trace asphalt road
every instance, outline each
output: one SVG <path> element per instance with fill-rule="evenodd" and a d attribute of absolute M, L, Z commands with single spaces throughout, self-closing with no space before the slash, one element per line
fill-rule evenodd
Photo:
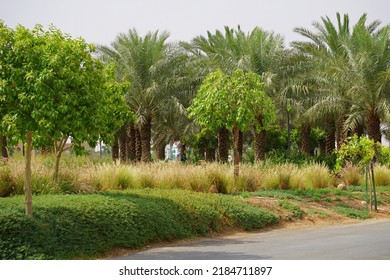
<path fill-rule="evenodd" d="M 268 232 L 255 233 L 217 238 L 204 239 L 175 246 L 156 248 L 117 258 L 115 259 L 130 260 L 230 260 L 256 260 L 263 259 L 288 260 L 390 260 L 390 220 L 374 220 L 352 224 L 321 227 L 317 228 L 273 230 Z"/>

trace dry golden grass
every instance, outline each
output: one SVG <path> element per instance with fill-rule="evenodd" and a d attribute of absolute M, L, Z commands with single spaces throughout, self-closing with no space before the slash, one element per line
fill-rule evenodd
<path fill-rule="evenodd" d="M 103 161 L 90 160 L 86 157 L 66 156 L 61 163 L 58 182 L 53 182 L 52 178 L 54 157 L 36 156 L 33 160 L 33 192 L 37 194 L 52 193 L 91 193 L 103 190 L 118 190 L 148 188 L 169 189 L 182 189 L 200 192 L 209 192 L 230 193 L 252 191 L 260 189 L 315 189 L 335 186 L 336 179 L 325 165 L 314 164 L 301 167 L 291 164 L 273 165 L 241 165 L 240 176 L 236 181 L 233 176 L 233 166 L 214 163 L 206 163 L 199 165 L 183 164 L 179 162 L 162 162 L 147 164 L 137 164 L 121 165 Z M 3 196 L 23 193 L 24 169 L 23 158 L 12 158 L 4 165 L 0 166 L 0 192 Z M 342 180 L 348 185 L 361 183 L 362 174 L 354 166 L 347 166 L 340 173 Z M 390 168 L 378 165 L 375 169 L 375 178 L 377 185 L 390 185 Z"/>

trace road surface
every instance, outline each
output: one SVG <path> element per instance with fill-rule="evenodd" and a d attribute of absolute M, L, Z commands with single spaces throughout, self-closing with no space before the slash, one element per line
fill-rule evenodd
<path fill-rule="evenodd" d="M 267 232 L 253 233 L 217 238 L 204 239 L 175 246 L 156 248 L 115 258 L 125 260 L 237 260 L 256 260 L 263 259 L 288 260 L 390 260 L 390 220 L 371 220 L 354 224 L 321 227 L 317 228 L 293 229 L 279 229 Z"/>

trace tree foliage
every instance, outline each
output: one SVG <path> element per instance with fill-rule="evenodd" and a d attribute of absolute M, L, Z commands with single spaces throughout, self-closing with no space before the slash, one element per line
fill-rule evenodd
<path fill-rule="evenodd" d="M 208 75 L 202 84 L 192 104 L 189 108 L 190 114 L 198 123 L 210 129 L 214 129 L 220 127 L 225 127 L 232 130 L 235 125 L 242 131 L 247 131 L 253 126 L 259 125 L 255 120 L 255 115 L 262 113 L 265 117 L 264 123 L 267 125 L 275 119 L 275 109 L 273 104 L 269 97 L 265 95 L 263 90 L 264 84 L 260 82 L 260 77 L 251 71 L 246 73 L 242 70 L 235 70 L 232 75 L 225 75 L 220 71 L 214 72 Z"/>
<path fill-rule="evenodd" d="M 259 114 L 264 115 L 263 126 L 266 126 L 275 119 L 275 108 L 270 98 L 263 91 L 264 84 L 260 82 L 260 77 L 256 74 L 252 72 L 248 72 L 238 69 L 233 72 L 232 75 L 225 75 L 220 71 L 214 72 L 208 75 L 202 84 L 192 104 L 188 109 L 191 117 L 195 118 L 197 122 L 206 128 L 211 129 L 215 129 L 221 127 L 232 129 L 234 138 L 234 162 L 235 166 L 239 166 L 238 141 L 239 131 L 248 131 L 253 125 L 257 131 L 261 129 L 255 117 Z M 238 177 L 238 169 L 234 174 Z"/>
<path fill-rule="evenodd" d="M 70 137 L 74 144 L 80 144 L 85 141 L 89 142 L 93 147 L 101 135 L 107 140 L 128 113 L 125 106 L 124 93 L 125 85 L 115 82 L 112 67 L 106 67 L 93 56 L 94 46 L 86 43 L 82 38 L 74 39 L 52 26 L 46 31 L 40 24 L 31 30 L 19 25 L 13 30 L 1 24 L 1 39 L 0 51 L 6 54 L 2 59 L 2 85 L 0 89 L 1 111 L 1 123 L 3 132 L 27 143 L 25 188 L 27 192 L 31 185 L 31 178 L 29 178 L 31 171 L 31 149 L 32 145 L 39 147 L 51 142 L 55 145 L 57 158 L 54 176 L 58 175 L 58 164 L 66 142 Z M 33 210 L 29 209 L 28 214 Z"/>

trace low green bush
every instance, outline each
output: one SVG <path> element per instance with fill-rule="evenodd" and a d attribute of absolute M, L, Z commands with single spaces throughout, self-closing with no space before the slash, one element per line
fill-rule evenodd
<path fill-rule="evenodd" d="M 1 198 L 0 211 L 0 259 L 81 259 L 99 257 L 112 248 L 138 248 L 149 243 L 187 238 L 193 236 L 204 236 L 212 232 L 217 232 L 231 226 L 238 227 L 246 230 L 260 228 L 266 225 L 278 222 L 278 217 L 267 211 L 245 203 L 241 198 L 215 194 L 196 193 L 182 190 L 165 190 L 148 189 L 144 190 L 112 191 L 89 195 L 43 195 L 35 196 L 33 200 L 34 218 L 24 216 L 23 197 L 19 196 L 7 198 Z"/>
<path fill-rule="evenodd" d="M 335 207 L 334 210 L 336 212 L 349 217 L 357 219 L 367 219 L 371 217 L 370 213 L 365 209 L 358 209 L 352 208 L 342 203 L 341 203 Z"/>
<path fill-rule="evenodd" d="M 279 201 L 279 206 L 280 206 L 285 209 L 291 211 L 295 217 L 301 219 L 303 217 L 304 213 L 304 211 L 298 206 L 287 201 L 283 200 Z"/>
<path fill-rule="evenodd" d="M 252 195 L 251 196 L 270 197 L 281 199 L 293 199 L 297 201 L 304 201 L 304 200 L 301 196 L 297 194 L 297 190 L 258 190 L 258 191 L 250 193 Z"/>

